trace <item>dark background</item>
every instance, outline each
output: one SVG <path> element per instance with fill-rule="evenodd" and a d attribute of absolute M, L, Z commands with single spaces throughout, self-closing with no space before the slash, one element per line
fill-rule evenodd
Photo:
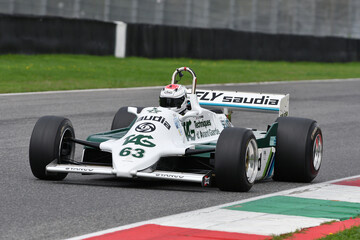
<path fill-rule="evenodd" d="M 126 48 L 126 56 L 136 56 L 152 58 L 166 58 L 177 57 L 207 59 L 240 59 L 278 61 L 305 61 L 338 62 L 359 61 L 360 53 L 360 40 L 337 37 L 321 37 L 302 35 L 278 34 L 271 34 L 223 29 L 195 28 L 131 23 L 127 25 Z M 114 55 L 115 45 L 116 24 L 112 22 L 104 22 L 96 20 L 73 19 L 58 17 L 43 17 L 12 15 L 0 15 L 0 54 L 9 54 L 14 53 L 29 54 L 52 53 L 105 55 Z"/>

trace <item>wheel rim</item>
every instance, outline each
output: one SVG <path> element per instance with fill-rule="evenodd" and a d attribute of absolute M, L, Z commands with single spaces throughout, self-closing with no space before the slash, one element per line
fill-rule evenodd
<path fill-rule="evenodd" d="M 257 145 L 255 140 L 253 139 L 251 139 L 248 144 L 246 149 L 245 160 L 245 166 L 247 179 L 249 183 L 253 183 L 255 180 L 257 174 L 258 168 L 257 149 Z"/>
<path fill-rule="evenodd" d="M 72 142 L 65 140 L 68 138 L 73 138 L 74 136 L 73 132 L 70 128 L 66 128 L 63 132 L 60 140 L 59 151 L 59 162 L 61 162 L 63 160 L 72 160 L 74 155 L 74 148 L 75 144 Z"/>
<path fill-rule="evenodd" d="M 322 159 L 323 145 L 322 137 L 321 134 L 317 134 L 317 135 L 314 142 L 313 149 L 313 165 L 315 170 L 318 171 L 320 167 Z"/>

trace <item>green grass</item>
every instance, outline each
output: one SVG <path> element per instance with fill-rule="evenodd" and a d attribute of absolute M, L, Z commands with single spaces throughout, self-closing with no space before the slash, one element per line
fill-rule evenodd
<path fill-rule="evenodd" d="M 58 90 L 102 88 L 117 88 L 162 85 L 168 84 L 175 68 L 183 66 L 191 67 L 197 74 L 199 84 L 253 82 L 295 80 L 350 78 L 360 78 L 360 62 L 344 63 L 276 62 L 246 61 L 242 60 L 220 60 L 176 59 L 152 59 L 129 57 L 131 58 L 120 59 L 110 56 L 64 55 L 0 55 L 0 93 Z M 184 84 L 191 84 L 188 78 Z"/>
<path fill-rule="evenodd" d="M 356 226 L 354 227 L 353 227 L 337 233 L 335 234 L 331 234 L 323 238 L 320 239 L 323 240 L 359 240 L 360 238 L 360 226 Z"/>
<path fill-rule="evenodd" d="M 332 233 L 324 237 L 320 238 L 317 239 L 320 240 L 359 240 L 360 238 L 360 226 L 355 226 L 348 229 L 343 230 L 343 231 L 332 234 Z M 292 239 L 292 236 L 296 233 L 303 232 L 301 231 L 306 231 L 306 229 L 302 230 L 298 230 L 294 232 L 290 233 L 273 236 L 272 236 L 271 240 L 279 240 Z M 321 224 L 321 225 L 330 224 L 334 222 L 335 221 L 330 221 L 332 222 L 329 222 Z"/>
<path fill-rule="evenodd" d="M 278 235 L 276 235 L 272 236 L 271 240 L 280 240 L 291 239 L 292 236 L 297 233 L 301 232 L 301 230 L 296 230 L 295 232 L 289 233 Z"/>

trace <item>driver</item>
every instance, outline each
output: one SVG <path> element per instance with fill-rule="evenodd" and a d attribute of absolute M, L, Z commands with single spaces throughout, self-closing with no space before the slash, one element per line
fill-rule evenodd
<path fill-rule="evenodd" d="M 187 102 L 188 104 L 187 95 L 187 91 L 185 87 L 181 85 L 177 84 L 170 84 L 161 90 L 159 101 L 161 107 L 164 107 L 174 111 L 182 115 L 184 114 L 187 109 Z"/>

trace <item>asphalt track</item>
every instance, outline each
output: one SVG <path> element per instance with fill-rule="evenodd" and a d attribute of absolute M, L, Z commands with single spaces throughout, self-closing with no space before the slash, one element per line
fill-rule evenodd
<path fill-rule="evenodd" d="M 38 180 L 33 177 L 28 162 L 28 146 L 33 126 L 39 117 L 45 115 L 67 116 L 73 123 L 77 137 L 82 139 L 91 133 L 109 130 L 113 116 L 119 107 L 128 105 L 139 106 L 156 106 L 160 88 L 142 89 L 112 90 L 27 94 L 18 94 L 0 95 L 0 156 L 1 166 L 0 183 L 1 189 L 0 204 L 0 239 L 62 239 L 145 220 L 249 198 L 305 185 L 300 183 L 287 183 L 270 181 L 255 184 L 249 193 L 222 192 L 215 188 L 203 188 L 197 184 L 162 181 L 141 181 L 118 179 L 106 176 L 86 176 L 71 174 L 63 181 L 59 182 Z M 318 121 L 323 131 L 325 153 L 320 173 L 313 183 L 317 183 L 360 174 L 360 150 L 359 146 L 360 132 L 360 79 L 353 80 L 325 81 L 311 81 L 283 83 L 198 87 L 205 89 L 217 89 L 277 93 L 290 93 L 290 115 L 312 118 Z M 233 123 L 237 126 L 265 129 L 267 125 L 276 119 L 276 115 L 238 112 L 233 114 Z"/>

